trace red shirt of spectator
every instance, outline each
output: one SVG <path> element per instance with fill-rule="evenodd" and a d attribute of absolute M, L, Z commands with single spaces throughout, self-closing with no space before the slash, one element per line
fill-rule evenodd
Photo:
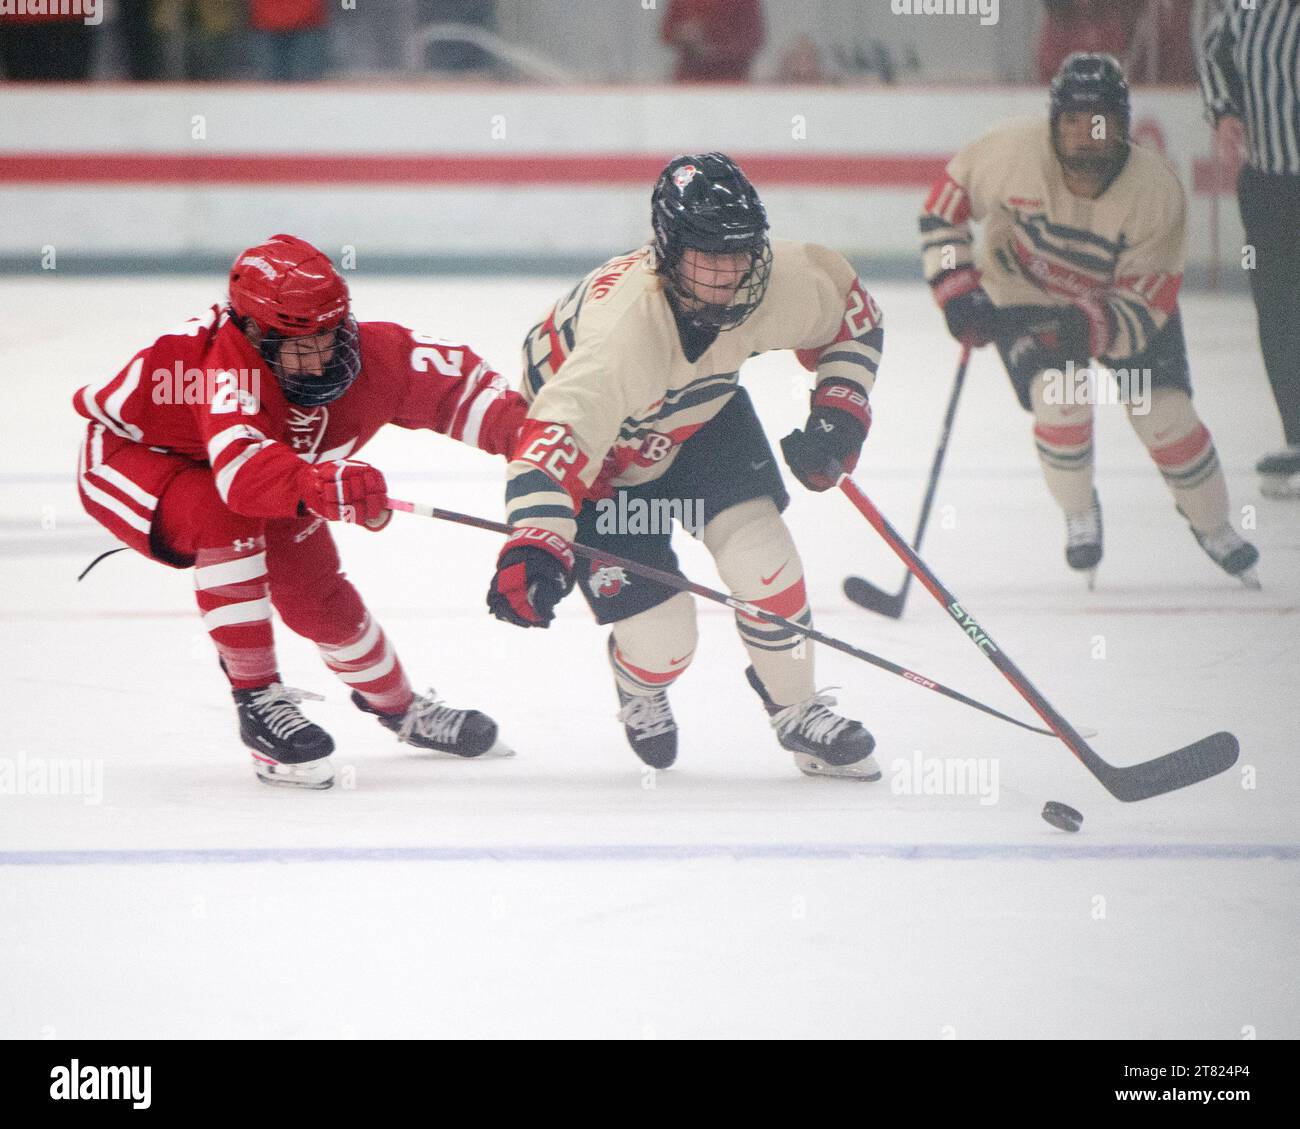
<path fill-rule="evenodd" d="M 296 31 L 326 26 L 328 22 L 327 0 L 250 0 L 250 26 L 260 31 Z"/>
<path fill-rule="evenodd" d="M 695 82 L 742 82 L 748 79 L 751 64 L 765 44 L 765 27 L 761 0 L 671 0 L 661 31 L 662 40 L 680 53 L 673 77 L 678 81 Z"/>
<path fill-rule="evenodd" d="M 1125 56 L 1132 31 L 1137 6 L 1127 0 L 1075 0 L 1047 5 L 1047 12 L 1040 36 L 1037 55 L 1038 78 L 1047 83 L 1054 77 L 1064 59 L 1074 52 L 1108 53 L 1121 60 Z"/>

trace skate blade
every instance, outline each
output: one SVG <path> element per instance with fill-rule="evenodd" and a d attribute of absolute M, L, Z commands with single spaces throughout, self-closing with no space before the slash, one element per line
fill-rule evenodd
<path fill-rule="evenodd" d="M 271 786 L 319 790 L 329 789 L 334 783 L 334 772 L 328 758 L 296 765 L 267 761 L 253 756 L 255 771 L 258 780 Z"/>
<path fill-rule="evenodd" d="M 412 746 L 416 754 L 425 757 L 458 761 L 477 761 L 487 759 L 502 759 L 516 756 L 516 751 L 499 739 L 491 746 L 481 753 L 471 754 L 459 753 L 449 749 L 429 749 L 416 746 Z"/>
<path fill-rule="evenodd" d="M 803 752 L 794 752 L 794 760 L 799 770 L 806 775 L 817 777 L 831 777 L 869 782 L 879 781 L 883 775 L 873 755 L 869 755 L 861 760 L 849 765 L 838 766 L 829 764 L 819 757 Z"/>
<path fill-rule="evenodd" d="M 1095 591 L 1096 587 L 1097 568 L 1094 567 L 1087 570 L 1085 580 L 1088 591 Z"/>
<path fill-rule="evenodd" d="M 1260 591 L 1262 586 L 1253 568 L 1249 568 L 1236 575 L 1246 589 L 1253 591 Z"/>

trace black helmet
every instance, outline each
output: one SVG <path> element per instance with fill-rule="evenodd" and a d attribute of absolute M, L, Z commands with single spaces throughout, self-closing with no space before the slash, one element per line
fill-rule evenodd
<path fill-rule="evenodd" d="M 1110 54 L 1075 52 L 1065 59 L 1050 86 L 1050 107 L 1053 143 L 1061 163 L 1078 169 L 1113 175 L 1122 167 L 1127 154 L 1131 116 L 1128 85 L 1120 63 Z M 1119 118 L 1121 135 L 1107 158 L 1078 158 L 1068 163 L 1061 153 L 1058 129 L 1059 116 L 1067 111 L 1081 111 L 1097 114 L 1110 113 Z"/>
<path fill-rule="evenodd" d="M 1127 136 L 1130 120 L 1129 88 L 1120 63 L 1110 54 L 1076 52 L 1066 58 L 1050 84 L 1052 120 L 1067 110 L 1092 110 L 1099 113 L 1112 112 L 1120 118 Z"/>
<path fill-rule="evenodd" d="M 743 323 L 760 304 L 770 279 L 771 259 L 766 212 L 756 190 L 736 164 L 723 154 L 713 152 L 700 155 L 681 155 L 672 160 L 659 177 L 652 194 L 652 219 L 657 266 L 680 314 L 698 327 L 719 330 L 731 329 Z M 748 264 L 743 270 L 733 296 L 726 303 L 702 303 L 682 261 L 686 249 L 725 254 L 748 254 Z"/>

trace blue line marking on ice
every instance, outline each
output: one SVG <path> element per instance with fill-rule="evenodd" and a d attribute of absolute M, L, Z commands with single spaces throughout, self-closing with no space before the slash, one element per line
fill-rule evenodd
<path fill-rule="evenodd" d="M 45 866 L 371 862 L 650 862 L 718 859 L 749 860 L 839 860 L 872 859 L 916 861 L 1034 860 L 1167 861 L 1204 860 L 1300 860 L 1300 844 L 1120 844 L 1098 845 L 1042 844 L 876 844 L 866 843 L 714 844 L 630 844 L 457 846 L 257 848 L 187 848 L 0 851 L 0 866 Z"/>

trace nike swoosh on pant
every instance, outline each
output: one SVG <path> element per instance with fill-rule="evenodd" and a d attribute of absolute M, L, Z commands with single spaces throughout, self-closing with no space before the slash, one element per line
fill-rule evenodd
<path fill-rule="evenodd" d="M 780 574 L 788 564 L 788 560 L 774 573 L 768 578 L 759 577 L 764 586 L 770 586 Z"/>

